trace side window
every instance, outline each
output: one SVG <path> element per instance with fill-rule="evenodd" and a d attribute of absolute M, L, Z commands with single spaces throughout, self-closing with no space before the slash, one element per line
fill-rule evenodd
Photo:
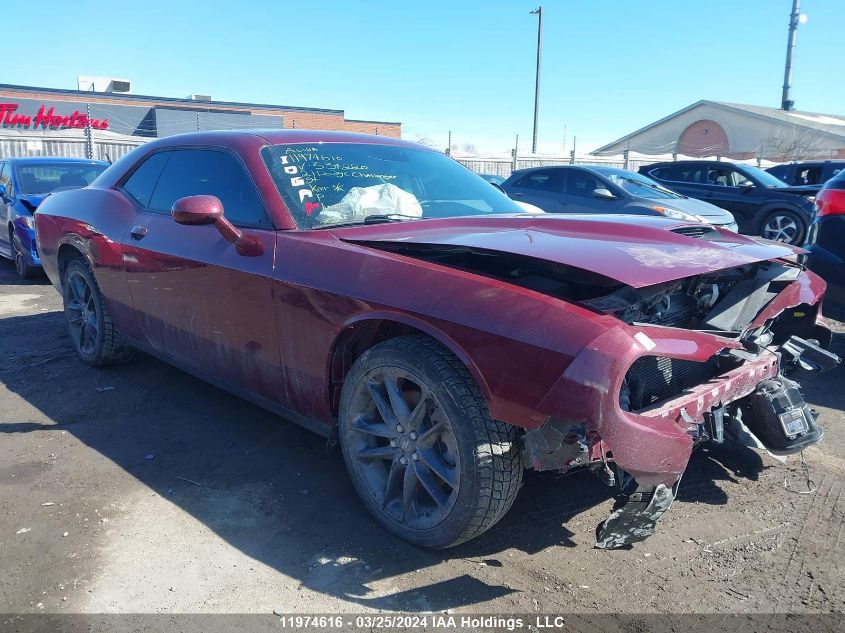
<path fill-rule="evenodd" d="M 578 169 L 570 171 L 566 185 L 566 194 L 581 197 L 592 197 L 594 190 L 601 188 L 607 188 L 606 184 L 596 177 L 585 171 Z"/>
<path fill-rule="evenodd" d="M 730 187 L 735 187 L 748 179 L 745 175 L 734 169 L 727 167 L 710 167 L 708 170 L 708 183 L 712 185 Z"/>
<path fill-rule="evenodd" d="M 823 183 L 822 177 L 823 165 L 807 165 L 797 170 L 795 181 L 793 184 L 798 185 L 813 185 Z"/>
<path fill-rule="evenodd" d="M 150 211 L 169 213 L 175 201 L 183 197 L 194 195 L 214 195 L 222 201 L 225 217 L 235 224 L 259 226 L 271 226 L 253 184 L 243 167 L 235 157 L 225 151 L 182 149 L 172 151 L 158 181 L 149 204 Z"/>
<path fill-rule="evenodd" d="M 524 176 L 516 182 L 514 186 L 553 192 L 558 193 L 562 193 L 564 189 L 564 175 L 563 170 L 555 169 L 533 171 Z"/>
<path fill-rule="evenodd" d="M 706 182 L 706 168 L 698 166 L 685 164 L 678 164 L 667 168 L 667 172 L 663 179 L 679 182 L 700 183 Z"/>
<path fill-rule="evenodd" d="M 659 180 L 663 180 L 669 178 L 670 168 L 666 167 L 660 167 L 649 171 L 647 175 L 655 179 Z"/>
<path fill-rule="evenodd" d="M 170 154 L 169 152 L 158 152 L 147 158 L 143 162 L 130 176 L 125 182 L 122 187 L 123 191 L 144 207 L 149 206 L 153 191 Z"/>

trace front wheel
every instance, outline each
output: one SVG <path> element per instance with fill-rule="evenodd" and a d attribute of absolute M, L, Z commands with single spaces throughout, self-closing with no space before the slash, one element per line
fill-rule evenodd
<path fill-rule="evenodd" d="M 30 266 L 26 261 L 23 254 L 11 229 L 10 230 L 9 239 L 12 256 L 16 271 L 19 277 L 23 279 L 30 279 L 34 277 L 38 274 L 39 270 L 37 267 Z"/>
<path fill-rule="evenodd" d="M 516 428 L 492 419 L 476 382 L 465 367 L 449 351 L 425 336 L 404 336 L 383 342 L 367 350 L 353 365 L 342 389 L 339 422 L 340 443 L 353 484 L 366 507 L 386 529 L 414 545 L 438 549 L 454 546 L 482 534 L 503 516 L 513 503 L 521 483 L 523 467 Z"/>
<path fill-rule="evenodd" d="M 802 244 L 806 233 L 806 222 L 797 214 L 791 211 L 785 210 L 777 210 L 768 215 L 763 221 L 761 225 L 761 236 L 767 239 L 777 241 L 796 246 Z"/>
<path fill-rule="evenodd" d="M 87 263 L 81 260 L 73 260 L 66 266 L 62 279 L 62 289 L 64 308 L 69 333 L 78 354 L 82 361 L 93 366 L 103 366 L 125 362 L 133 356 L 135 350 L 124 343 L 121 336 L 113 324 L 95 279 Z"/>

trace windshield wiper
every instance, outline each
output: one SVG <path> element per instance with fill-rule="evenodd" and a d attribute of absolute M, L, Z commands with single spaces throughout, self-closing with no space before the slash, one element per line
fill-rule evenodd
<path fill-rule="evenodd" d="M 366 216 L 363 221 L 364 224 L 374 224 L 395 221 L 402 221 L 406 219 L 420 219 L 419 216 L 397 213 L 391 213 L 387 214 L 375 214 Z"/>
<path fill-rule="evenodd" d="M 420 216 L 397 213 L 391 213 L 387 214 L 375 214 L 369 215 L 361 220 L 318 225 L 311 228 L 315 229 L 334 228 L 337 227 L 374 224 L 387 223 L 397 221 L 416 220 L 421 219 Z"/>

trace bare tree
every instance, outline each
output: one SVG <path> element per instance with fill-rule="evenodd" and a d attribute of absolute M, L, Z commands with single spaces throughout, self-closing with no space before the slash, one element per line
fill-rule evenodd
<path fill-rule="evenodd" d="M 818 155 L 823 149 L 819 146 L 823 136 L 811 128 L 795 125 L 788 129 L 778 128 L 764 141 L 761 150 L 762 157 L 779 162 L 785 162 L 798 161 Z"/>

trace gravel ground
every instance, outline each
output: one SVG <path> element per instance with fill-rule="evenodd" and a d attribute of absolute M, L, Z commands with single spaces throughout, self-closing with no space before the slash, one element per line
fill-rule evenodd
<path fill-rule="evenodd" d="M 20 284 L 5 261 L 0 266 L 0 613 L 355 612 L 374 610 L 485 612 L 670 613 L 845 612 L 845 549 L 842 538 L 845 509 L 845 368 L 806 383 L 805 396 L 820 411 L 827 438 L 804 454 L 816 491 L 809 495 L 799 458 L 782 463 L 742 447 L 715 447 L 695 453 L 675 504 L 651 539 L 626 551 L 593 550 L 595 528 L 613 506 L 609 491 L 586 472 L 560 478 L 529 475 L 511 513 L 485 536 L 449 552 L 433 553 L 412 548 L 378 528 L 358 502 L 337 452 L 327 454 L 323 439 L 151 358 L 142 356 L 126 366 L 99 371 L 77 361 L 64 328 L 58 293 L 44 280 Z M 836 350 L 845 355 L 845 327 L 837 323 Z"/>

